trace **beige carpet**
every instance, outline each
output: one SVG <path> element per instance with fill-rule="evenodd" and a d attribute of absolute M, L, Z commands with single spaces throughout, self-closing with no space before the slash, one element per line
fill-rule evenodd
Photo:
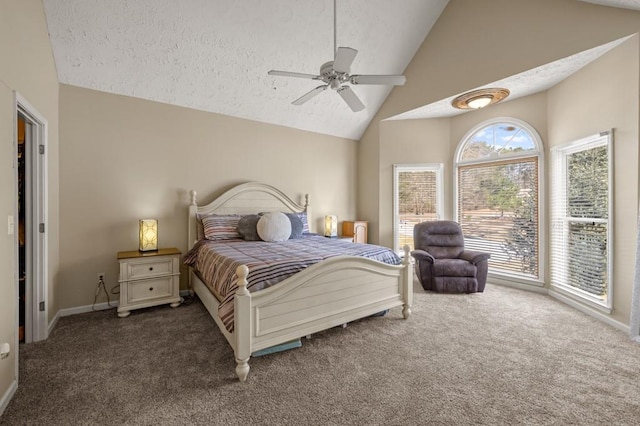
<path fill-rule="evenodd" d="M 235 377 L 233 353 L 199 301 L 174 309 L 163 307 L 134 311 L 129 318 L 119 319 L 112 310 L 62 318 L 47 341 L 20 347 L 20 387 L 0 420 L 0 424 L 68 425 L 73 424 L 367 425 L 468 425 L 472 424 L 589 425 L 640 425 L 640 345 L 630 341 L 627 336 L 546 296 L 490 285 L 483 295 L 441 295 L 416 290 L 412 317 L 406 322 L 397 308 L 384 318 L 371 318 L 318 334 L 298 349 L 253 359 L 248 381 L 240 384 Z"/>

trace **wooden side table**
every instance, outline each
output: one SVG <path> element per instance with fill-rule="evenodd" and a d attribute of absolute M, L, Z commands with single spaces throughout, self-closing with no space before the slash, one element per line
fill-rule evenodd
<path fill-rule="evenodd" d="M 120 301 L 117 311 L 119 317 L 127 317 L 131 310 L 165 304 L 169 304 L 174 308 L 180 305 L 181 301 L 179 294 L 180 270 L 179 262 L 181 253 L 177 248 L 166 248 L 151 252 L 129 251 L 118 252 L 117 256 L 120 267 L 119 277 L 120 291 Z"/>
<path fill-rule="evenodd" d="M 368 225 L 368 221 L 343 221 L 342 228 L 342 236 L 347 237 L 351 237 L 354 243 L 367 243 Z"/>

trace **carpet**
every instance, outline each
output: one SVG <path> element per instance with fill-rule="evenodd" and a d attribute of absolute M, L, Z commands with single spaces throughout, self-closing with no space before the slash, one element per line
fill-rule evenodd
<path fill-rule="evenodd" d="M 0 419 L 2 425 L 144 424 L 275 425 L 636 425 L 640 424 L 640 345 L 631 341 L 628 336 L 547 296 L 489 284 L 484 293 L 467 295 L 430 294 L 416 287 L 412 317 L 404 321 L 399 307 L 383 317 L 368 318 L 313 335 L 301 348 L 250 359 L 251 372 L 246 383 L 237 382 L 233 352 L 199 300 L 175 309 L 165 306 L 133 311 L 128 318 L 118 318 L 113 310 L 62 317 L 47 341 L 20 346 L 20 377 L 18 390 Z"/>

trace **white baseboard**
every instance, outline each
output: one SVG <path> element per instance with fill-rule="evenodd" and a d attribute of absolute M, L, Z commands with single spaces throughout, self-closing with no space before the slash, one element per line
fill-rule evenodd
<path fill-rule="evenodd" d="M 548 295 L 553 298 L 562 302 L 578 310 L 615 328 L 629 335 L 630 333 L 630 327 L 618 321 L 607 315 L 594 310 L 580 303 L 553 290 L 548 290 Z"/>
<path fill-rule="evenodd" d="M 112 305 L 110 307 L 107 302 L 100 303 L 93 305 L 88 305 L 70 308 L 60 309 L 49 324 L 48 329 L 49 335 L 61 317 L 73 315 L 95 311 L 105 310 L 115 308 L 119 305 L 119 301 L 113 301 L 109 303 Z M 182 297 L 187 297 L 191 296 L 190 290 L 181 290 L 179 294 Z"/>
<path fill-rule="evenodd" d="M 49 336 L 57 323 L 60 317 L 60 311 L 57 311 L 54 317 L 51 321 L 48 326 L 47 336 Z"/>
<path fill-rule="evenodd" d="M 110 302 L 111 306 L 109 306 L 107 302 L 99 303 L 92 305 L 86 305 L 77 307 L 61 309 L 56 315 L 62 317 L 95 311 L 107 310 L 108 309 L 116 308 L 120 304 L 116 301 Z"/>
<path fill-rule="evenodd" d="M 18 381 L 14 380 L 0 400 L 0 415 L 1 417 L 18 388 Z"/>
<path fill-rule="evenodd" d="M 492 281 L 487 280 L 487 284 L 496 285 L 528 291 L 541 294 L 549 294 L 546 288 L 537 285 L 518 283 L 520 282 L 511 282 L 504 280 L 497 280 L 493 279 Z"/>

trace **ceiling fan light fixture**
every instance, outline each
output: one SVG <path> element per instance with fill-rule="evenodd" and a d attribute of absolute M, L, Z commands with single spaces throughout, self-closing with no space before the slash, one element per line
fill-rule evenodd
<path fill-rule="evenodd" d="M 478 109 L 483 108 L 489 105 L 497 103 L 505 99 L 510 93 L 509 89 L 501 88 L 486 88 L 465 93 L 453 99 L 452 104 L 453 107 L 459 109 Z"/>

